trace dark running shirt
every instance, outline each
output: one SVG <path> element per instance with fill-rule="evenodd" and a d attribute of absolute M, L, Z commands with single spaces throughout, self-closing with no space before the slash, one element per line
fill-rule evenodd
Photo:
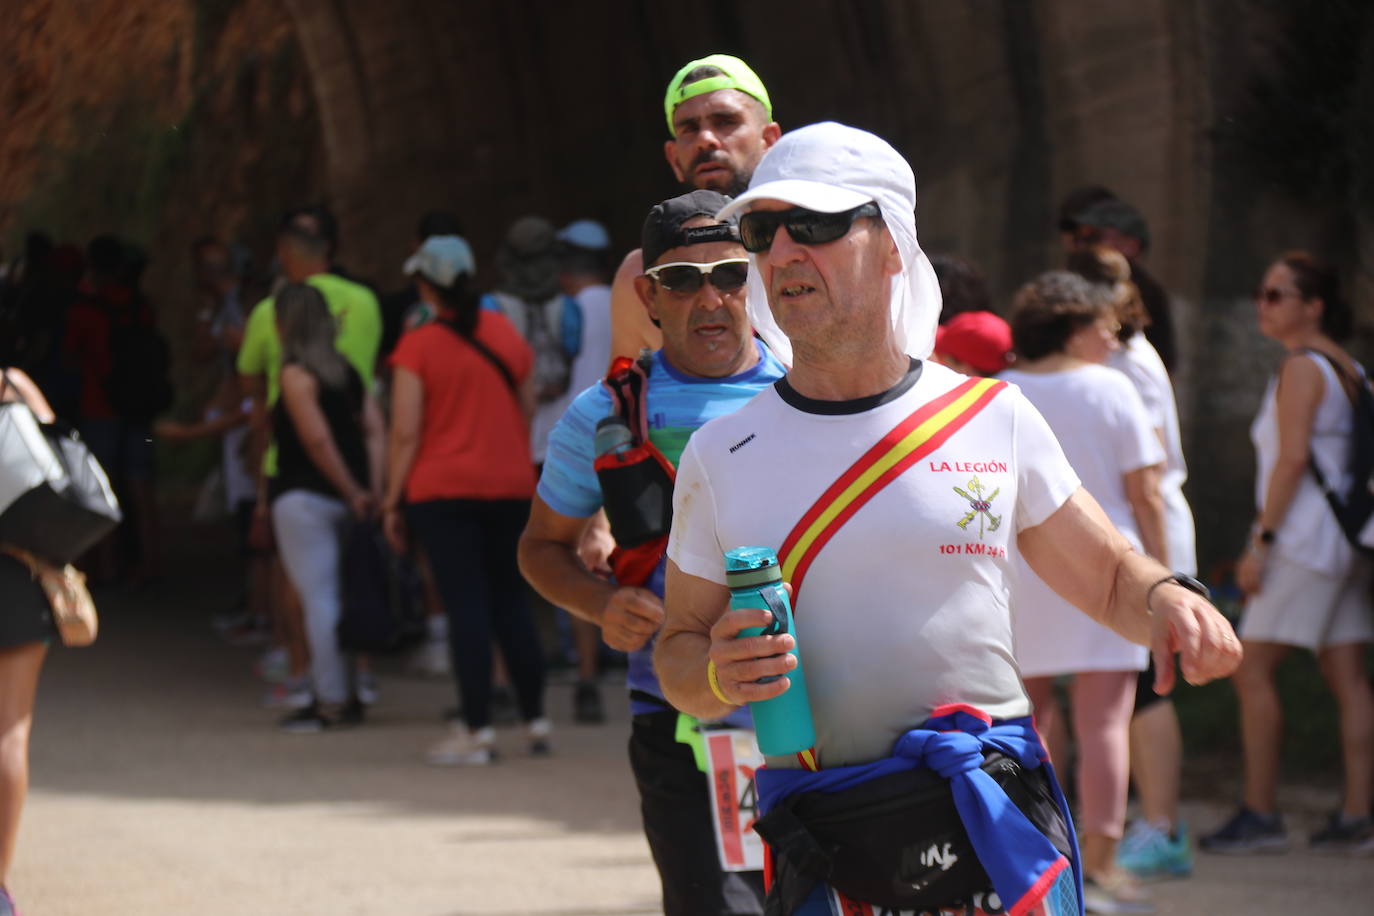
<path fill-rule="evenodd" d="M 317 379 L 319 386 L 318 400 L 335 444 L 345 464 L 357 482 L 365 488 L 369 479 L 368 462 L 362 429 L 363 383 L 357 372 L 349 366 L 345 387 L 329 388 Z M 283 398 L 279 398 L 273 409 L 273 435 L 278 448 L 278 472 L 273 486 L 274 497 L 296 489 L 303 489 L 338 498 L 343 497 L 311 459 L 294 427 Z"/>

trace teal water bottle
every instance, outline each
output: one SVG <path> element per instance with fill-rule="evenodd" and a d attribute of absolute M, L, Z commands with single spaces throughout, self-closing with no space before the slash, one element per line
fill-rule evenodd
<path fill-rule="evenodd" d="M 795 641 L 796 635 L 790 601 L 782 583 L 780 563 L 776 551 L 766 547 L 744 547 L 726 551 L 725 556 L 726 581 L 731 593 L 730 608 L 764 608 L 773 614 L 773 622 L 767 626 L 747 628 L 741 631 L 740 637 L 791 633 Z M 749 704 L 761 753 L 770 756 L 787 756 L 813 747 L 816 741 L 809 700 L 800 657 L 796 645 L 789 653 L 797 658 L 797 666 L 787 675 L 791 682 L 789 689 L 777 697 Z M 760 679 L 760 684 L 776 680 L 777 675 Z"/>

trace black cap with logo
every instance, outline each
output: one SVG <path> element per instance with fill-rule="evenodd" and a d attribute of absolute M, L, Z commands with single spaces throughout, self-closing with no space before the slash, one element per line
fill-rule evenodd
<path fill-rule="evenodd" d="M 736 218 L 732 217 L 713 225 L 683 228 L 683 224 L 698 216 L 714 217 L 732 199 L 717 192 L 703 189 L 694 191 L 662 202 L 651 208 L 643 224 L 641 244 L 644 268 L 652 267 L 666 251 L 676 247 L 718 241 L 738 241 L 739 237 Z"/>

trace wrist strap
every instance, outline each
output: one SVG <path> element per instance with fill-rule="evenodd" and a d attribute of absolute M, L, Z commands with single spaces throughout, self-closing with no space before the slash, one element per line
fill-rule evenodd
<path fill-rule="evenodd" d="M 707 677 L 708 683 L 712 692 L 717 699 L 726 705 L 734 707 L 739 705 L 728 698 L 724 695 L 718 679 L 716 667 L 713 660 L 708 660 L 707 671 Z"/>
<path fill-rule="evenodd" d="M 1147 612 L 1152 614 L 1151 601 L 1154 591 L 1160 586 L 1167 583 L 1175 584 L 1210 601 L 1210 590 L 1194 577 L 1175 572 L 1156 581 L 1147 589 L 1145 603 Z"/>

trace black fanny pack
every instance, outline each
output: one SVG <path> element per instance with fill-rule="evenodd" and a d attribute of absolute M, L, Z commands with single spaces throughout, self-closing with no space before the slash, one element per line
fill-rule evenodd
<path fill-rule="evenodd" d="M 806 792 L 787 797 L 754 826 L 773 854 L 774 881 L 765 904 L 765 916 L 789 916 L 805 901 L 817 882 L 825 882 L 850 899 L 895 910 L 930 910 L 970 900 L 991 887 L 991 881 L 977 858 L 956 807 L 949 781 L 929 769 L 915 769 L 883 776 L 839 792 Z M 1063 855 L 1071 855 L 1068 828 L 1044 769 L 1027 770 L 1012 759 L 994 751 L 985 757 L 982 767 L 1003 789 L 1010 799 Z"/>

